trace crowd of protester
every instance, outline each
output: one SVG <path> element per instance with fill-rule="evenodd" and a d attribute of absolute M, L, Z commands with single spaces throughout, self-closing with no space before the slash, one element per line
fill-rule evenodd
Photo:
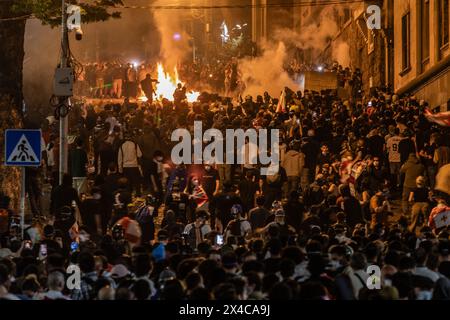
<path fill-rule="evenodd" d="M 77 78 L 76 87 L 76 95 L 91 98 L 96 98 L 100 99 L 109 98 L 121 99 L 122 98 L 135 99 L 145 95 L 149 99 L 153 99 L 154 92 L 157 80 L 157 64 L 149 63 L 138 63 L 134 62 L 126 63 L 118 61 L 109 61 L 111 62 L 90 63 L 86 63 Z M 225 92 L 229 94 L 235 90 L 238 77 L 237 68 L 237 60 L 229 59 L 225 61 L 218 60 L 207 64 L 195 63 L 191 63 L 179 64 L 177 68 L 178 74 L 182 80 L 189 84 L 191 88 L 208 88 L 213 92 Z M 146 81 L 148 74 L 153 81 L 152 82 Z"/>
<path fill-rule="evenodd" d="M 257 300 L 261 299 L 280 300 L 302 299 L 319 300 L 450 300 L 449 223 L 444 219 L 450 208 L 450 168 L 449 129 L 430 123 L 423 114 L 428 105 L 412 96 L 399 97 L 384 89 L 373 89 L 369 94 L 360 90 L 360 73 L 338 68 L 343 84 L 352 86 L 353 99 L 343 101 L 331 90 L 320 92 L 285 90 L 286 106 L 280 108 L 279 101 L 266 93 L 237 102 L 215 94 L 202 93 L 197 101 L 190 106 L 179 91 L 174 93 L 174 102 L 166 100 L 140 104 L 75 105 L 70 118 L 73 137 L 69 153 L 69 171 L 59 184 L 57 121 L 49 116 L 42 127 L 46 147 L 44 166 L 27 170 L 27 191 L 34 219 L 22 238 L 19 224 L 6 196 L 2 196 L 0 215 L 0 299 L 153 300 Z M 203 129 L 280 129 L 280 168 L 269 176 L 260 175 L 260 166 L 251 163 L 235 164 L 173 165 L 170 158 L 172 130 L 185 128 L 192 132 L 194 121 L 202 121 Z M 380 288 L 371 290 L 367 266 L 377 266 L 381 269 Z M 82 273 L 80 287 L 68 287 L 68 267 L 78 267 Z M 41 195 L 44 180 L 52 185 L 49 210 L 43 209 Z"/>

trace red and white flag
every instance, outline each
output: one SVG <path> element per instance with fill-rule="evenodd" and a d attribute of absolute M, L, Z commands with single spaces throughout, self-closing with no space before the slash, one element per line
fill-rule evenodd
<path fill-rule="evenodd" d="M 198 208 L 203 206 L 207 201 L 208 203 L 208 197 L 204 189 L 200 186 L 196 186 L 193 191 L 192 196 L 197 205 Z"/>
<path fill-rule="evenodd" d="M 441 126 L 450 126 L 450 111 L 433 114 L 429 109 L 425 109 L 424 114 L 428 121 L 436 123 L 440 125 Z"/>
<path fill-rule="evenodd" d="M 437 206 L 431 212 L 429 217 L 429 221 L 428 225 L 434 229 L 439 229 L 447 226 L 450 225 L 450 207 L 444 206 Z"/>

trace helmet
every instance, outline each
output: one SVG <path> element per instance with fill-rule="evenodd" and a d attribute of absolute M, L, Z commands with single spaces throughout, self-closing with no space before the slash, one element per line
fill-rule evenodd
<path fill-rule="evenodd" d="M 238 204 L 234 204 L 236 205 L 233 205 L 231 209 L 231 213 L 233 216 L 237 216 L 238 214 L 242 214 L 243 212 L 242 206 Z"/>

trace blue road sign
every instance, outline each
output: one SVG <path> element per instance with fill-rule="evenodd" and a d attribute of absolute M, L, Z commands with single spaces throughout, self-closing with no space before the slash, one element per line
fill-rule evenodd
<path fill-rule="evenodd" d="M 8 166 L 40 166 L 41 160 L 41 130 L 23 129 L 7 129 L 5 132 L 5 164 Z"/>

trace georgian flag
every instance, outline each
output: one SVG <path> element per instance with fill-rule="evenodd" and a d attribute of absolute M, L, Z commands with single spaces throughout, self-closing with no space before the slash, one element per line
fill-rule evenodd
<path fill-rule="evenodd" d="M 434 223 L 437 229 L 450 225 L 450 211 L 448 210 L 440 213 L 433 217 Z"/>
<path fill-rule="evenodd" d="M 201 207 L 202 206 L 207 202 L 208 202 L 208 197 L 204 189 L 200 186 L 196 186 L 193 191 L 192 196 L 197 205 L 197 207 Z"/>
<path fill-rule="evenodd" d="M 441 126 L 450 126 L 450 111 L 433 114 L 429 109 L 425 109 L 424 114 L 428 121 L 436 123 L 440 125 Z"/>

